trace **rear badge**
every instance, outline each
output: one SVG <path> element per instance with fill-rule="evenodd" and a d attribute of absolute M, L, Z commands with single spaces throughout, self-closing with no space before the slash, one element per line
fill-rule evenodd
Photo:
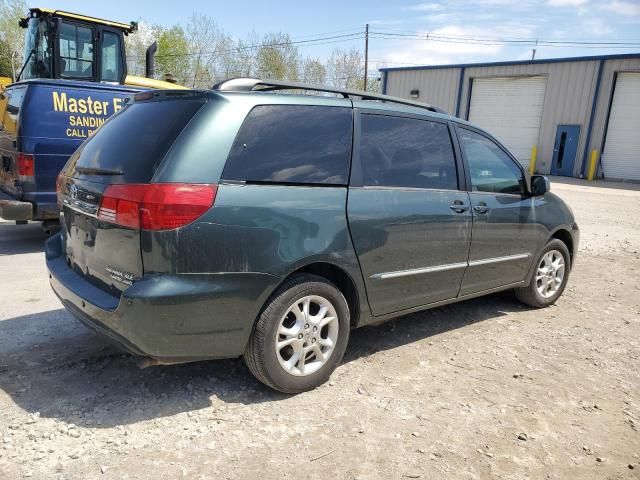
<path fill-rule="evenodd" d="M 110 266 L 105 267 L 105 269 L 109 274 L 112 279 L 118 282 L 128 285 L 132 285 L 134 280 L 135 280 L 134 276 L 130 273 L 120 271 Z"/>

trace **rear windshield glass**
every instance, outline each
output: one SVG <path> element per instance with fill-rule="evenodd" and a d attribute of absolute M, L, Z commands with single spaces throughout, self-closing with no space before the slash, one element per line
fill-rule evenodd
<path fill-rule="evenodd" d="M 279 105 L 267 105 L 254 108 L 245 121 L 236 138 L 223 173 L 223 179 L 256 182 L 279 183 L 293 183 L 343 185 L 347 183 L 351 150 L 352 124 L 352 112 L 350 108 L 337 107 Z"/>
<path fill-rule="evenodd" d="M 162 160 L 180 133 L 203 104 L 203 99 L 180 99 L 143 102 L 134 103 L 108 121 L 97 131 L 95 135 L 83 144 L 70 159 L 66 174 L 72 176 L 91 176 L 93 180 L 108 183 L 146 183 L 150 181 Z"/>

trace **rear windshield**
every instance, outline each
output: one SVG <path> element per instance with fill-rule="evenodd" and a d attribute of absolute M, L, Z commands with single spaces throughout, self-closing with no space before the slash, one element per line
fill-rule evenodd
<path fill-rule="evenodd" d="M 134 103 L 108 121 L 97 131 L 95 135 L 84 143 L 71 158 L 66 173 L 71 176 L 91 176 L 92 180 L 107 183 L 146 183 L 151 180 L 164 157 L 186 125 L 204 103 L 203 97 L 193 99 L 165 100 Z"/>

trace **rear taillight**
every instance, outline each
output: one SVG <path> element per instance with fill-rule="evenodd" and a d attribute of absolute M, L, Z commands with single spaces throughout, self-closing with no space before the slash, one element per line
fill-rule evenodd
<path fill-rule="evenodd" d="M 29 154 L 18 153 L 17 158 L 17 165 L 18 175 L 24 177 L 31 177 L 35 176 L 35 167 L 34 156 Z"/>
<path fill-rule="evenodd" d="M 98 219 L 107 222 L 134 229 L 155 230 L 167 230 L 181 227 L 192 222 L 212 207 L 216 196 L 217 186 L 212 184 L 188 184 L 167 183 L 163 184 L 131 184 L 111 185 L 107 187 L 103 194 L 98 211 Z"/>

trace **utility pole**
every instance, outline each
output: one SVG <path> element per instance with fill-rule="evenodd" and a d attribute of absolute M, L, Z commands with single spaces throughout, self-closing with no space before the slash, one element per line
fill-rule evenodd
<path fill-rule="evenodd" d="M 367 90 L 368 74 L 368 56 L 369 34 L 369 24 L 366 24 L 365 33 L 365 55 L 364 76 L 364 88 L 365 92 Z"/>
<path fill-rule="evenodd" d="M 535 58 L 536 53 L 536 49 L 533 49 L 532 52 L 532 60 L 536 59 Z"/>

